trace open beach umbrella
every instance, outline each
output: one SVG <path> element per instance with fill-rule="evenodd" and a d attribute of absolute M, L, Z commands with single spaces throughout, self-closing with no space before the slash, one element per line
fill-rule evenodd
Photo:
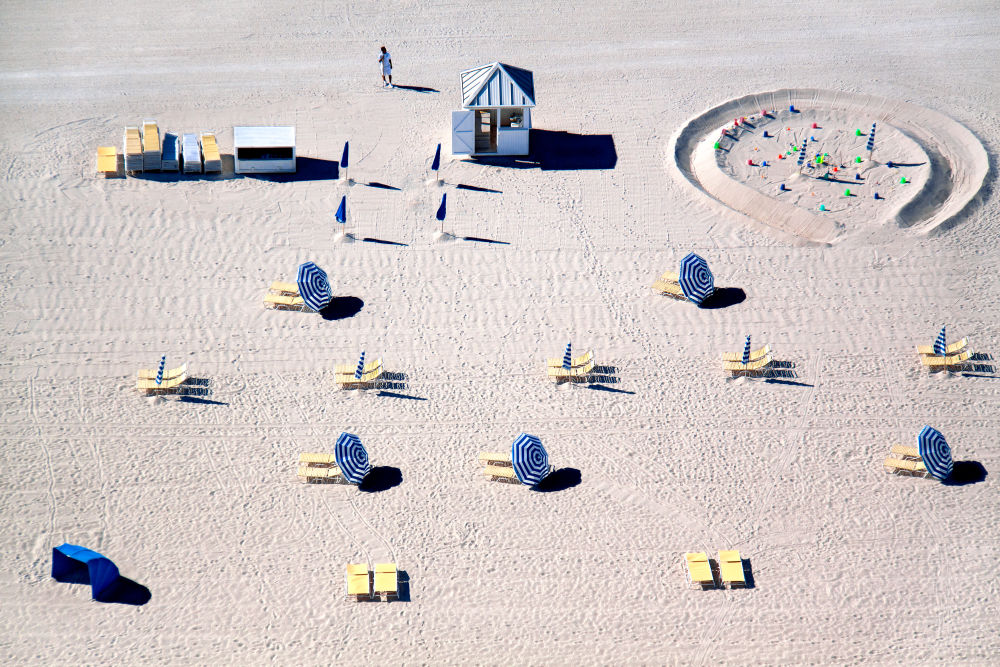
<path fill-rule="evenodd" d="M 345 144 L 340 163 L 340 168 L 347 169 L 349 165 L 349 142 L 345 142 Z"/>
<path fill-rule="evenodd" d="M 437 146 L 434 158 L 432 164 L 431 169 L 436 172 L 439 171 L 440 166 L 441 146 L 440 142 Z"/>
<path fill-rule="evenodd" d="M 161 358 L 158 369 L 155 381 L 158 386 L 162 383 L 165 365 L 165 360 L 166 358 L 164 354 Z"/>
<path fill-rule="evenodd" d="M 938 335 L 934 343 L 933 348 L 935 354 L 941 356 L 946 356 L 947 347 L 946 342 L 946 327 L 943 326 Z"/>
<path fill-rule="evenodd" d="M 747 334 L 742 357 L 742 362 L 744 365 L 749 364 L 750 359 L 751 343 L 751 336 Z"/>
<path fill-rule="evenodd" d="M 297 277 L 297 283 L 300 294 L 307 306 L 316 311 L 320 310 L 331 301 L 332 295 L 328 280 L 327 274 L 313 262 L 308 262 L 299 266 Z"/>
<path fill-rule="evenodd" d="M 358 436 L 343 431 L 336 441 L 334 453 L 337 465 L 340 469 L 345 479 L 354 484 L 360 484 L 371 469 L 367 453 Z"/>
<path fill-rule="evenodd" d="M 512 461 L 515 474 L 520 482 L 526 485 L 533 486 L 542 481 L 549 473 L 549 465 L 547 452 L 542 445 L 540 439 L 532 435 L 521 433 L 515 440 L 512 446 Z"/>
<path fill-rule="evenodd" d="M 365 351 L 362 350 L 354 375 L 355 379 L 359 380 L 362 378 L 364 366 L 365 355 Z"/>
<path fill-rule="evenodd" d="M 953 462 L 950 448 L 942 434 L 931 426 L 924 426 L 918 436 L 918 452 L 928 471 L 932 476 L 940 480 L 946 480 L 953 470 Z"/>
<path fill-rule="evenodd" d="M 342 197 L 342 200 L 336 212 L 336 221 L 341 224 L 346 224 L 346 195 Z"/>
<path fill-rule="evenodd" d="M 681 261 L 679 280 L 680 286 L 685 297 L 697 304 L 702 304 L 714 291 L 714 277 L 709 269 L 706 261 L 695 253 L 690 253 Z"/>
<path fill-rule="evenodd" d="M 567 370 L 571 368 L 572 364 L 571 347 L 571 342 L 569 342 L 566 347 L 564 354 L 562 363 L 562 367 Z"/>

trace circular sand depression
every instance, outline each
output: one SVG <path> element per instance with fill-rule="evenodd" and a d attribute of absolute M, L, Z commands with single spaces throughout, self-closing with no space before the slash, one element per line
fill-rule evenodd
<path fill-rule="evenodd" d="M 692 119 L 675 135 L 673 153 L 677 167 L 686 180 L 717 201 L 768 226 L 814 242 L 829 243 L 851 230 L 891 221 L 902 227 L 915 227 L 925 232 L 942 226 L 961 214 L 982 187 L 989 168 L 985 149 L 970 131 L 945 115 L 914 105 L 872 96 L 811 89 L 786 89 L 746 96 L 721 104 Z M 875 147 L 870 159 L 866 145 L 873 121 L 876 125 Z M 797 156 L 805 139 L 807 162 L 800 168 Z M 816 162 L 816 154 L 824 155 L 823 165 Z"/>

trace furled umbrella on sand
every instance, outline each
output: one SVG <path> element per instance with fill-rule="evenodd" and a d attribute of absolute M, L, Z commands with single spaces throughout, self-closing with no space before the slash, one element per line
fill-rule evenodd
<path fill-rule="evenodd" d="M 572 367 L 571 341 L 566 346 L 562 362 L 562 368 L 568 370 Z"/>
<path fill-rule="evenodd" d="M 548 456 L 539 438 L 522 432 L 515 440 L 512 446 L 512 463 L 516 477 L 523 485 L 534 486 L 541 482 L 550 472 Z"/>
<path fill-rule="evenodd" d="M 947 356 L 946 331 L 946 326 L 943 326 L 940 331 L 934 343 L 933 348 L 934 354 L 940 356 Z"/>
<path fill-rule="evenodd" d="M 749 364 L 750 360 L 751 344 L 751 336 L 747 334 L 743 352 L 742 359 L 742 363 L 745 365 Z"/>
<path fill-rule="evenodd" d="M 313 262 L 308 262 L 299 266 L 297 277 L 297 284 L 300 295 L 307 306 L 317 312 L 323 309 L 332 299 L 332 294 L 329 284 L 327 274 Z"/>
<path fill-rule="evenodd" d="M 334 452 L 336 462 L 346 480 L 353 484 L 360 484 L 371 470 L 367 452 L 356 434 L 342 432 L 336 442 Z"/>

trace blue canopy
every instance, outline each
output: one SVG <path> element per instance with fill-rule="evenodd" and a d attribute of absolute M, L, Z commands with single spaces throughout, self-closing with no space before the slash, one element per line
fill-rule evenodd
<path fill-rule="evenodd" d="M 549 462 L 547 453 L 538 437 L 524 433 L 521 433 L 515 440 L 512 446 L 512 462 L 515 474 L 519 481 L 532 487 L 542 481 L 549 473 Z"/>
<path fill-rule="evenodd" d="M 119 570 L 112 561 L 98 553 L 80 546 L 65 543 L 53 549 L 52 577 L 59 581 L 77 583 L 90 583 L 92 590 L 92 598 L 96 600 L 105 599 L 105 594 L 110 593 L 113 585 L 119 578 Z"/>
<path fill-rule="evenodd" d="M 706 261 L 695 253 L 690 253 L 681 261 L 679 283 L 684 295 L 693 302 L 700 305 L 714 292 L 714 277 L 709 269 Z"/>
<path fill-rule="evenodd" d="M 931 426 L 925 426 L 918 435 L 918 452 L 929 473 L 934 477 L 943 481 L 949 477 L 953 469 L 953 462 L 950 448 L 942 434 Z"/>
<path fill-rule="evenodd" d="M 367 453 L 358 436 L 342 431 L 336 442 L 334 451 L 336 462 L 346 480 L 354 484 L 360 484 L 371 469 Z"/>
<path fill-rule="evenodd" d="M 299 292 L 306 305 L 315 311 L 319 311 L 331 301 L 332 295 L 328 280 L 327 274 L 313 262 L 308 262 L 299 266 L 297 277 Z"/>

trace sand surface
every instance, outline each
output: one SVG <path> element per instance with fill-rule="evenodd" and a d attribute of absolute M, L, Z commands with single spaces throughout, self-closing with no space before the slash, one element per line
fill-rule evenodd
<path fill-rule="evenodd" d="M 1000 214 L 991 171 L 985 188 L 941 223 L 854 222 L 820 245 L 752 220 L 697 189 L 678 166 L 677 133 L 707 109 L 776 88 L 830 90 L 897 101 L 952 118 L 978 140 L 994 166 L 1000 141 L 999 14 L 992 2 L 851 4 L 691 3 L 398 3 L 395 7 L 325 2 L 244 3 L 3 3 L 0 49 L 0 246 L 3 352 L 0 362 L 0 660 L 7 664 L 845 664 L 989 664 L 1000 654 L 998 552 L 1000 433 Z M 122 127 L 149 117 L 169 132 L 216 131 L 223 154 L 231 152 L 233 125 L 296 125 L 302 178 L 94 178 L 95 147 L 121 144 Z M 449 112 L 459 107 L 459 70 L 495 60 L 533 70 L 547 159 L 495 166 L 444 158 L 444 188 L 426 184 L 435 144 L 449 141 Z M 51 548 L 65 541 L 99 550 L 152 597 L 144 606 L 92 603 L 88 588 L 50 579 Z M 341 485 L 301 485 L 294 477 L 298 452 L 329 450 L 341 430 L 358 433 L 388 484 L 376 494 Z M 507 447 L 521 430 L 540 436 L 568 488 L 546 494 L 481 479 L 475 455 Z M 943 431 L 969 484 L 886 476 L 880 462 L 894 442 L 912 443 L 924 423 Z M 326 268 L 342 306 L 340 319 L 264 310 L 264 288 L 309 259 Z M 704 310 L 651 294 L 649 284 L 691 250 L 706 258 L 731 304 Z M 747 591 L 689 591 L 680 565 L 683 552 L 740 549 L 755 585 Z M 406 572 L 408 601 L 382 604 L 343 601 L 345 562 L 391 560 Z M 192 369 L 199 395 L 153 402 L 136 395 L 134 375 L 163 355 Z M 719 355 L 740 349 L 745 335 L 771 346 L 788 374 L 777 382 L 724 379 Z M 964 375 L 921 370 L 913 347 L 930 343 L 943 323 L 953 339 L 968 335 L 980 361 Z M 544 358 L 560 355 L 568 339 L 579 352 L 592 348 L 607 377 L 596 385 L 554 386 L 544 378 Z M 382 358 L 395 383 L 379 392 L 343 392 L 334 387 L 333 365 L 354 362 L 361 349 Z M 378 242 L 334 243 L 333 211 L 347 192 L 352 233 Z M 382 42 L 392 51 L 398 90 L 383 90 L 375 61 Z M 330 178 L 349 139 L 353 188 Z M 448 192 L 447 243 L 433 241 L 441 191 Z"/>

